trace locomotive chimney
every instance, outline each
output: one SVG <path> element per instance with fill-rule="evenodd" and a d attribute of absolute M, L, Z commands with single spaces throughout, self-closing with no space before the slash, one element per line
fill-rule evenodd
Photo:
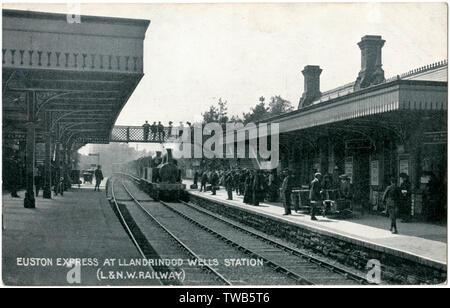
<path fill-rule="evenodd" d="M 321 94 L 320 89 L 320 75 L 322 71 L 319 66 L 313 65 L 307 65 L 302 72 L 304 76 L 304 91 L 301 98 L 299 102 L 298 109 L 311 105 L 313 101 L 320 97 Z"/>
<path fill-rule="evenodd" d="M 382 54 L 381 50 L 385 42 L 381 36 L 373 35 L 367 35 L 362 38 L 358 45 L 361 50 L 361 68 L 354 86 L 354 91 L 364 88 L 381 83 L 385 80 L 384 76 L 384 72 L 382 68 Z"/>
<path fill-rule="evenodd" d="M 156 151 L 156 157 L 161 157 L 161 151 Z"/>
<path fill-rule="evenodd" d="M 167 161 L 168 163 L 172 163 L 173 161 L 172 153 L 172 149 L 167 149 Z"/>

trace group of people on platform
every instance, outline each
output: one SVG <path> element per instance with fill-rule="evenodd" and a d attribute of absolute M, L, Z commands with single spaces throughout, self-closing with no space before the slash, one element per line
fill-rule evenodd
<path fill-rule="evenodd" d="M 26 188 L 26 181 L 25 166 L 20 160 L 13 156 L 14 157 L 4 157 L 3 179 L 5 189 L 8 190 L 13 198 L 19 198 L 18 190 Z M 42 188 L 43 190 L 45 185 L 44 170 L 44 164 L 36 164 L 33 173 L 34 188 L 35 196 L 38 197 Z M 56 164 L 52 161 L 51 168 L 51 181 L 55 194 L 62 193 L 65 177 L 61 174 L 58 176 Z M 70 186 L 70 182 L 66 185 Z M 60 172 L 63 172 L 62 168 Z"/>
<path fill-rule="evenodd" d="M 279 176 L 275 170 L 268 171 L 264 170 L 245 169 L 236 168 L 228 170 L 206 170 L 202 172 L 194 172 L 194 186 L 200 181 L 199 191 L 205 191 L 207 184 L 211 185 L 212 194 L 215 195 L 218 186 L 222 186 L 226 189 L 229 201 L 233 199 L 233 191 L 238 195 L 242 195 L 244 203 L 253 205 L 257 205 L 266 200 L 270 202 L 276 202 L 280 200 L 284 202 L 286 208 L 290 207 L 290 197 L 294 188 L 300 186 L 299 179 L 292 171 L 286 170 Z M 352 199 L 352 189 L 349 177 L 342 174 L 334 185 L 330 176 L 326 176 L 324 180 L 313 178 L 317 181 L 320 181 L 321 189 L 333 189 L 333 187 L 337 187 L 344 198 Z M 294 204 L 294 209 L 298 212 L 298 204 Z M 285 215 L 291 213 L 287 209 Z M 312 187 L 313 183 L 309 186 Z"/>
<path fill-rule="evenodd" d="M 26 181 L 25 166 L 23 160 L 20 160 L 15 154 L 11 154 L 8 156 L 3 156 L 3 170 L 2 174 L 3 184 L 3 188 L 8 191 L 13 198 L 20 198 L 18 191 L 22 189 L 26 189 Z M 61 194 L 62 196 L 64 190 L 67 190 L 71 185 L 72 180 L 69 174 L 69 170 L 65 170 L 64 168 L 58 168 L 55 162 L 51 161 L 51 189 L 53 190 L 55 195 Z M 36 163 L 33 173 L 34 191 L 36 198 L 40 195 L 41 190 L 45 189 L 45 174 L 44 165 L 41 163 Z M 100 190 L 100 185 L 103 179 L 103 175 L 100 164 L 94 172 L 94 174 L 96 181 L 94 190 Z"/>
<path fill-rule="evenodd" d="M 270 171 L 234 168 L 227 170 L 208 170 L 194 173 L 194 185 L 198 188 L 197 184 L 200 180 L 200 191 L 206 191 L 207 184 L 211 185 L 212 195 L 216 195 L 216 191 L 219 186 L 223 186 L 227 192 L 227 200 L 233 200 L 233 191 L 238 195 L 243 195 L 243 202 L 247 204 L 257 206 L 266 200 L 270 202 L 282 201 L 284 208 L 284 215 L 291 215 L 292 205 L 292 194 L 299 186 L 299 177 L 290 170 L 284 170 L 279 177 L 275 169 Z M 317 220 L 316 216 L 320 212 L 327 216 L 327 202 L 331 202 L 331 193 L 333 193 L 333 198 L 338 199 L 342 202 L 347 202 L 350 208 L 355 194 L 349 175 L 343 174 L 339 175 L 337 167 L 332 174 L 323 175 L 319 172 L 315 172 L 312 180 L 307 189 L 311 220 Z M 401 184 L 397 186 L 397 178 L 390 178 L 390 184 L 384 191 L 382 200 L 386 207 L 386 212 L 390 218 L 390 230 L 394 233 L 398 232 L 396 222 L 398 216 L 403 218 L 402 222 L 409 222 L 411 218 L 411 183 L 407 174 L 399 174 L 402 179 Z M 293 202 L 293 209 L 296 213 L 300 211 L 298 202 Z"/>
<path fill-rule="evenodd" d="M 195 171 L 194 178 L 194 185 L 197 185 L 198 181 L 200 181 L 200 191 L 206 191 L 207 184 L 211 185 L 212 194 L 215 195 L 218 186 L 224 186 L 227 192 L 228 200 L 233 200 L 233 191 L 238 195 L 242 195 L 245 203 L 247 204 L 258 205 L 266 199 L 273 202 L 278 200 L 279 181 L 276 172 L 265 172 L 261 170 L 256 170 L 235 168 L 227 171 L 221 170 L 207 170 L 200 173 Z"/>

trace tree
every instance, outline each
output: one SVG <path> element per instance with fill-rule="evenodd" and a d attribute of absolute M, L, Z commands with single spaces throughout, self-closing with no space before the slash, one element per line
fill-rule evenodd
<path fill-rule="evenodd" d="M 288 101 L 282 98 L 282 97 L 278 95 L 276 96 L 271 97 L 271 100 L 269 104 L 270 112 L 270 116 L 275 116 L 280 115 L 287 112 L 293 111 L 294 109 L 291 103 L 291 102 Z"/>
<path fill-rule="evenodd" d="M 215 107 L 214 105 L 211 105 L 208 111 L 202 114 L 204 123 L 208 123 L 215 122 L 223 124 L 228 122 L 227 107 L 227 101 L 222 100 L 222 98 L 219 98 L 217 105 L 219 106 Z"/>
<path fill-rule="evenodd" d="M 208 111 L 204 113 L 202 113 L 203 121 L 205 123 L 218 122 L 219 115 L 218 110 L 215 106 L 211 105 Z"/>
<path fill-rule="evenodd" d="M 243 113 L 243 122 L 246 124 L 250 122 L 256 122 L 291 111 L 294 109 L 291 103 L 280 96 L 279 95 L 271 97 L 270 102 L 267 108 L 265 104 L 265 99 L 262 95 L 259 99 L 259 103 L 255 107 L 251 108 L 250 112 L 246 113 Z"/>
<path fill-rule="evenodd" d="M 265 107 L 265 99 L 262 95 L 259 99 L 260 103 L 258 103 L 255 107 L 251 108 L 251 111 L 247 113 L 243 113 L 243 120 L 244 124 L 246 124 L 250 122 L 257 122 L 262 120 L 268 117 L 269 115 L 269 107 Z"/>
<path fill-rule="evenodd" d="M 222 123 L 227 123 L 229 118 L 228 119 L 227 112 L 227 101 L 222 101 L 222 100 L 220 97 L 218 102 L 219 108 L 219 115 L 218 122 L 224 124 Z"/>
<path fill-rule="evenodd" d="M 243 123 L 243 121 L 239 116 L 235 115 L 234 115 L 230 118 L 230 122 L 235 123 Z"/>

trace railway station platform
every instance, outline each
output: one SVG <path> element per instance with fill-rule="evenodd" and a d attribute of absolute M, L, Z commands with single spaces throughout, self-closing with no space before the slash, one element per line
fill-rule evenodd
<path fill-rule="evenodd" d="M 446 272 L 447 256 L 447 227 L 429 223 L 413 222 L 407 223 L 397 222 L 399 234 L 393 234 L 388 230 L 390 222 L 388 217 L 368 214 L 353 218 L 339 219 L 317 216 L 318 221 L 311 221 L 310 215 L 292 212 L 290 216 L 283 216 L 284 210 L 281 203 L 275 203 L 261 202 L 259 206 L 248 205 L 243 203 L 243 196 L 237 196 L 233 191 L 233 200 L 227 200 L 227 195 L 225 190 L 222 186 L 215 196 L 209 192 L 201 192 L 197 189 L 188 189 L 192 199 L 197 203 L 207 204 L 206 208 L 239 219 L 243 222 L 247 220 L 249 224 L 264 231 L 272 231 L 293 242 L 303 241 L 314 248 L 319 246 L 321 250 L 332 250 L 335 243 L 339 243 L 336 250 L 344 252 L 329 256 L 347 260 L 350 254 L 356 259 L 358 254 L 367 258 L 372 257 L 384 258 L 386 263 L 393 263 L 394 258 L 398 264 L 390 264 L 394 267 L 399 265 L 404 261 L 410 261 L 412 268 L 423 265 L 433 271 Z M 333 241 L 330 245 L 318 243 L 329 240 Z M 183 181 L 189 187 L 192 182 L 188 181 Z M 219 204 L 215 209 L 212 203 Z M 353 252 L 358 249 L 358 253 Z"/>
<path fill-rule="evenodd" d="M 129 260 L 141 257 L 115 215 L 105 196 L 105 186 L 101 187 L 101 192 L 94 191 L 94 184 L 82 184 L 79 188 L 75 187 L 64 193 L 64 196 L 55 196 L 51 199 L 43 199 L 42 195 L 36 198 L 36 209 L 23 208 L 23 198 L 12 198 L 6 193 L 2 194 L 3 222 L 2 253 L 2 283 L 8 286 L 18 286 L 121 285 L 160 285 L 158 281 L 153 279 L 121 278 L 118 273 L 127 275 L 126 271 L 131 272 L 152 270 L 148 268 L 131 267 L 132 269 L 117 265 L 120 260 Z M 71 258 L 79 258 L 82 263 L 76 270 L 74 265 L 67 267 L 67 261 Z M 20 191 L 19 195 L 24 197 L 24 191 Z"/>

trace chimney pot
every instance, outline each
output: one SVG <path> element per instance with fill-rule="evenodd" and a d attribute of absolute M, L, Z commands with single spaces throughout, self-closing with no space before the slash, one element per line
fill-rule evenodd
<path fill-rule="evenodd" d="M 311 105 L 313 101 L 320 97 L 321 94 L 320 89 L 320 75 L 322 71 L 321 66 L 313 65 L 306 65 L 302 71 L 302 73 L 304 76 L 304 91 L 301 98 L 299 102 L 298 108 L 307 107 L 305 106 Z"/>
<path fill-rule="evenodd" d="M 381 50 L 384 45 L 385 41 L 381 36 L 375 35 L 367 35 L 362 38 L 358 45 L 361 51 L 361 68 L 354 86 L 354 89 L 357 90 L 373 85 L 381 83 L 385 80 L 384 76 L 384 72 L 382 68 L 382 55 Z"/>

